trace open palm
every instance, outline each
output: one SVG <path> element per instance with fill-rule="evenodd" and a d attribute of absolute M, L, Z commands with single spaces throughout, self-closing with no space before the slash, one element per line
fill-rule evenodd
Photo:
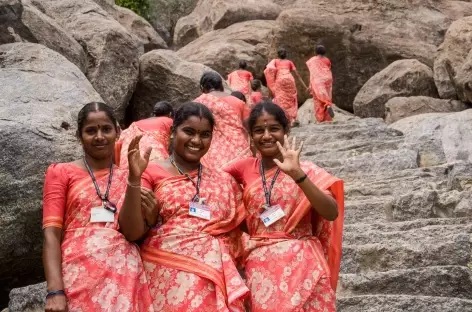
<path fill-rule="evenodd" d="M 300 169 L 300 156 L 303 145 L 302 141 L 298 149 L 296 149 L 296 138 L 294 137 L 291 144 L 286 134 L 284 137 L 284 147 L 278 141 L 277 145 L 283 157 L 283 161 L 282 162 L 276 159 L 273 160 L 279 168 L 285 173 L 289 175 L 296 172 Z"/>
<path fill-rule="evenodd" d="M 142 156 L 139 147 L 139 143 L 143 135 L 139 135 L 132 139 L 129 145 L 128 150 L 129 176 L 140 177 L 147 167 L 152 149 L 148 148 Z"/>

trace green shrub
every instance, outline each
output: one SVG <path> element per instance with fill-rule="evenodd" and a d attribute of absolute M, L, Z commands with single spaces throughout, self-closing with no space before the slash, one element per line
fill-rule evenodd
<path fill-rule="evenodd" d="M 120 6 L 123 7 L 127 8 L 133 11 L 137 14 L 143 17 L 148 20 L 149 20 L 150 14 L 150 9 L 149 0 L 115 0 L 115 3 Z"/>

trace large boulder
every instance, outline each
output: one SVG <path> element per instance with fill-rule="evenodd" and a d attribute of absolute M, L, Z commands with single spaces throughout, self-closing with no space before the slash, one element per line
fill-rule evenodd
<path fill-rule="evenodd" d="M 459 161 L 471 162 L 472 160 L 472 129 L 472 110 L 469 109 L 464 111 L 455 113 L 434 113 L 417 115 L 402 119 L 390 125 L 390 128 L 400 131 L 404 134 L 405 140 L 404 146 L 419 151 L 419 157 L 420 165 L 424 167 L 437 165 Z"/>
<path fill-rule="evenodd" d="M 149 0 L 149 7 L 150 15 L 149 20 L 150 22 L 156 30 L 166 42 L 170 44 L 172 42 L 175 26 L 180 18 L 188 15 L 192 12 L 199 0 Z"/>
<path fill-rule="evenodd" d="M 143 53 L 155 49 L 168 48 L 167 44 L 148 21 L 131 10 L 114 4 L 114 1 L 108 0 L 93 0 L 98 4 L 113 17 L 123 26 L 124 26 L 129 33 L 135 36 L 137 40 L 143 48 Z"/>
<path fill-rule="evenodd" d="M 472 17 L 465 17 L 452 23 L 446 33 L 444 41 L 439 48 L 437 57 L 434 63 L 434 78 L 440 97 L 447 99 L 454 99 L 458 97 L 458 88 L 462 83 L 456 80 L 456 75 L 465 75 L 465 71 L 470 72 L 471 68 L 466 65 L 467 58 L 472 48 Z M 459 98 L 464 101 L 467 100 L 464 94 L 460 94 Z"/>
<path fill-rule="evenodd" d="M 432 68 L 437 47 L 444 40 L 444 34 L 452 21 L 472 12 L 472 2 L 461 2 L 454 7 L 449 0 L 429 1 L 425 0 L 405 1 L 368 1 L 356 0 L 340 1 L 334 0 L 316 1 L 304 0 L 286 4 L 291 8 L 282 12 L 277 19 L 279 26 L 275 32 L 272 57 L 276 56 L 276 48 L 283 45 L 289 49 L 289 57 L 295 64 L 302 77 L 307 80 L 309 76 L 305 63 L 314 53 L 314 46 L 319 43 L 324 44 L 328 51 L 327 56 L 332 60 L 334 77 L 333 100 L 341 108 L 352 111 L 352 104 L 355 96 L 368 79 L 394 61 L 401 59 L 417 59 Z M 299 103 L 303 103 L 310 95 L 298 84 Z M 317 12 L 312 14 L 307 12 Z"/>
<path fill-rule="evenodd" d="M 26 42 L 39 43 L 48 47 L 63 55 L 70 61 L 80 68 L 82 72 L 86 73 L 87 65 L 87 61 L 85 53 L 80 44 L 56 22 L 33 6 L 28 1 L 12 0 L 0 0 L 0 44 L 19 42 Z"/>
<path fill-rule="evenodd" d="M 206 33 L 213 30 L 225 28 L 236 23 L 252 20 L 275 20 L 281 11 L 281 7 L 270 0 L 261 0 L 257 1 L 251 0 L 234 1 L 220 0 L 200 0 L 193 12 L 190 15 L 180 18 L 176 25 L 174 35 L 174 43 L 178 46 L 184 46 Z"/>
<path fill-rule="evenodd" d="M 276 21 L 258 20 L 239 23 L 231 26 L 225 29 L 217 30 L 207 33 L 197 39 L 179 50 L 177 54 L 185 60 L 204 64 L 214 69 L 224 76 L 238 68 L 239 60 L 246 60 L 248 64 L 248 69 L 254 73 L 255 77 L 262 78 L 263 71 L 268 61 L 267 55 L 269 54 L 271 35 Z"/>
<path fill-rule="evenodd" d="M 307 125 L 311 123 L 317 123 L 315 116 L 314 106 L 313 99 L 307 99 L 303 105 L 299 107 L 297 115 L 297 119 L 301 125 Z M 335 115 L 333 121 L 339 122 L 337 121 L 345 121 L 358 118 L 352 114 L 346 111 L 341 109 L 335 105 L 332 105 Z"/>
<path fill-rule="evenodd" d="M 75 39 L 83 46 L 87 54 L 88 62 L 88 68 L 87 77 L 94 87 L 100 94 L 107 104 L 113 107 L 119 119 L 123 119 L 124 113 L 136 85 L 138 74 L 138 61 L 140 53 L 139 42 L 118 22 L 95 2 L 90 0 L 77 1 L 73 0 L 32 0 L 35 5 L 48 15 L 58 21 L 61 26 L 70 32 Z"/>
<path fill-rule="evenodd" d="M 422 96 L 437 97 L 437 91 L 434 83 L 433 72 L 429 67 L 417 60 L 410 59 L 395 61 L 383 70 L 376 74 L 367 81 L 361 89 L 354 100 L 353 104 L 354 114 L 361 117 L 385 117 L 385 103 L 390 99 L 395 97 L 416 96 Z"/>
<path fill-rule="evenodd" d="M 141 56 L 139 61 L 140 65 L 139 77 L 135 92 L 127 111 L 126 117 L 127 123 L 144 118 L 149 117 L 156 102 L 162 100 L 166 100 L 174 105 L 178 105 L 184 102 L 190 101 L 199 96 L 200 92 L 199 82 L 203 73 L 212 69 L 202 64 L 189 62 L 179 58 L 175 52 L 168 50 L 154 50 Z"/>
<path fill-rule="evenodd" d="M 6 289 L 38 281 L 43 276 L 41 261 L 42 240 L 41 225 L 42 215 L 41 211 L 42 189 L 44 173 L 48 165 L 55 162 L 70 161 L 81 157 L 81 150 L 75 136 L 77 113 L 83 105 L 89 102 L 102 100 L 78 67 L 56 52 L 38 44 L 28 43 L 0 44 L 0 144 L 2 148 L 0 154 L 0 233 L 0 284 Z"/>
<path fill-rule="evenodd" d="M 455 100 L 438 99 L 424 96 L 413 96 L 411 97 L 395 97 L 387 101 L 385 105 L 386 113 L 386 122 L 390 124 L 399 120 L 410 116 L 428 113 L 457 112 L 467 109 L 468 107 L 465 103 Z"/>

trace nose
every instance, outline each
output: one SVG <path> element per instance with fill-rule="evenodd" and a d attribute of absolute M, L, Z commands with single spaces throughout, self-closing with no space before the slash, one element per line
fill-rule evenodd
<path fill-rule="evenodd" d="M 191 141 L 192 144 L 196 145 L 200 145 L 201 141 L 201 137 L 200 134 L 196 133 L 198 134 L 194 134 L 196 135 L 192 136 Z"/>
<path fill-rule="evenodd" d="M 269 139 L 271 138 L 268 128 L 265 128 L 263 135 L 263 137 L 261 138 L 265 139 Z"/>
<path fill-rule="evenodd" d="M 104 137 L 103 133 L 101 129 L 99 129 L 96 134 L 96 135 L 95 139 L 99 141 L 104 139 Z"/>

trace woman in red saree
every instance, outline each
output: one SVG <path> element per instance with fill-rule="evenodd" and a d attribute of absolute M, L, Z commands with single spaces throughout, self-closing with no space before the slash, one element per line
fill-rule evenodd
<path fill-rule="evenodd" d="M 318 45 L 315 50 L 317 55 L 308 60 L 306 63 L 310 73 L 310 92 L 313 98 L 314 103 L 315 117 L 318 122 L 332 121 L 332 117 L 330 113 L 332 102 L 332 90 L 333 78 L 331 70 L 331 63 L 329 59 L 324 56 L 326 52 L 325 47 L 321 45 Z"/>
<path fill-rule="evenodd" d="M 274 59 L 269 63 L 264 71 L 264 73 L 267 83 L 267 85 L 273 96 L 273 102 L 277 104 L 283 108 L 291 124 L 296 120 L 298 109 L 297 90 L 294 77 L 291 73 L 295 73 L 301 84 L 307 89 L 305 84 L 299 75 L 293 62 L 287 59 L 287 51 L 283 48 L 279 48 L 278 53 L 278 59 Z"/>
<path fill-rule="evenodd" d="M 113 151 L 118 132 L 116 120 L 111 109 L 103 103 L 89 103 L 83 107 L 78 116 L 78 136 L 81 141 L 85 155 L 83 159 L 69 163 L 60 163 L 51 165 L 46 172 L 43 203 L 43 219 L 44 239 L 43 258 L 48 292 L 45 311 L 153 311 L 149 290 L 138 248 L 127 240 L 118 230 L 118 213 L 123 202 L 127 173 L 113 165 Z"/>
<path fill-rule="evenodd" d="M 251 87 L 252 91 L 251 96 L 251 110 L 252 108 L 252 107 L 258 104 L 263 100 L 262 90 L 262 84 L 260 80 L 256 79 L 255 79 L 251 81 Z"/>
<path fill-rule="evenodd" d="M 147 234 L 141 246 L 141 253 L 149 283 L 155 311 L 206 311 L 210 312 L 243 311 L 243 299 L 248 291 L 232 259 L 238 256 L 240 249 L 235 241 L 238 225 L 246 218 L 239 186 L 231 176 L 219 170 L 214 170 L 201 164 L 201 158 L 209 149 L 215 122 L 209 109 L 198 103 L 187 103 L 177 110 L 174 120 L 173 131 L 172 153 L 169 159 L 148 164 L 150 149 L 145 151 L 144 156 L 140 155 L 139 143 L 140 137 L 135 138 L 130 144 L 129 161 L 129 183 L 124 204 L 120 216 L 120 225 L 127 238 L 131 240 L 138 239 L 144 234 L 146 226 L 135 207 L 140 205 L 139 188 L 141 184 L 154 190 L 163 223 L 158 227 L 153 227 Z"/>
<path fill-rule="evenodd" d="M 250 84 L 253 79 L 253 75 L 247 69 L 247 62 L 242 59 L 239 63 L 239 69 L 234 71 L 228 75 L 228 82 L 232 90 L 242 92 L 249 101 L 251 90 L 251 86 Z"/>
<path fill-rule="evenodd" d="M 224 93 L 222 78 L 217 72 L 207 72 L 202 75 L 200 82 L 200 87 L 203 94 L 193 101 L 203 104 L 209 108 L 215 119 L 215 127 L 211 147 L 202 160 L 203 164 L 209 167 L 220 169 L 234 161 L 248 157 L 252 155 L 249 144 L 248 136 L 244 126 L 244 119 L 248 114 L 249 109 L 245 103 L 233 96 Z"/>
<path fill-rule="evenodd" d="M 115 163 L 119 165 L 122 169 L 127 169 L 128 163 L 127 159 L 128 147 L 129 144 L 133 138 L 139 135 L 143 136 L 140 142 L 142 148 L 146 149 L 148 147 L 152 147 L 151 161 L 158 160 L 167 159 L 169 155 L 168 148 L 170 137 L 173 113 L 173 108 L 169 102 L 165 101 L 160 101 L 154 106 L 153 117 L 133 122 L 127 129 L 122 132 L 118 141 L 115 146 Z"/>
<path fill-rule="evenodd" d="M 263 102 L 252 110 L 249 120 L 249 128 L 255 145 L 262 157 L 258 158 L 251 158 L 237 162 L 225 169 L 244 186 L 244 201 L 248 215 L 246 220 L 250 239 L 244 243 L 245 272 L 247 277 L 247 284 L 251 292 L 250 305 L 252 312 L 307 311 L 327 312 L 335 311 L 335 292 L 340 264 L 343 216 L 343 182 L 312 163 L 307 161 L 299 162 L 301 147 L 295 151 L 295 138 L 291 145 L 287 138 L 288 121 L 281 108 L 270 102 Z"/>

